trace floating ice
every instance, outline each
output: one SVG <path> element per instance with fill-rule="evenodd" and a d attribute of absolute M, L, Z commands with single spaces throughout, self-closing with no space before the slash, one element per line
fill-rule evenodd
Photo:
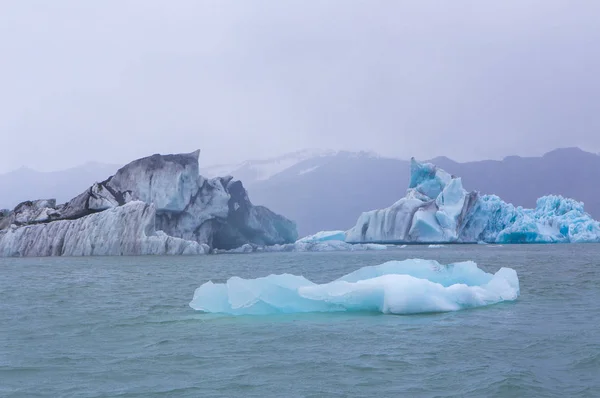
<path fill-rule="evenodd" d="M 350 244 L 340 240 L 308 241 L 300 240 L 295 243 L 279 245 L 266 246 L 262 246 L 246 244 L 235 249 L 229 250 L 215 250 L 215 253 L 222 253 L 233 254 L 259 252 L 323 252 L 346 251 L 362 251 L 387 250 L 387 245 L 369 243 L 365 244 Z"/>
<path fill-rule="evenodd" d="M 452 311 L 489 305 L 505 301 L 516 300 L 519 295 L 519 280 L 516 272 L 509 268 L 502 268 L 494 274 L 489 274 L 478 268 L 474 261 L 443 265 L 435 261 L 414 259 L 402 261 L 392 261 L 376 266 L 364 267 L 327 284 L 316 284 L 303 277 L 289 274 L 275 275 L 254 279 L 231 278 L 225 283 L 208 282 L 196 289 L 193 299 L 189 304 L 193 309 L 209 313 L 220 313 L 236 315 L 319 312 L 376 312 L 390 314 L 409 314 Z"/>
<path fill-rule="evenodd" d="M 0 256 L 60 256 L 140 255 L 151 254 L 161 255 L 200 254 L 209 253 L 209 245 L 170 236 L 161 231 L 155 230 L 155 217 L 156 211 L 154 205 L 138 201 L 133 201 L 126 204 L 73 220 L 63 220 L 6 229 L 0 233 Z"/>
<path fill-rule="evenodd" d="M 307 236 L 298 240 L 297 239 L 297 243 L 318 242 L 333 241 L 345 241 L 346 237 L 345 231 L 336 230 L 338 231 L 322 231 L 315 234 Z"/>
<path fill-rule="evenodd" d="M 555 243 L 600 242 L 600 222 L 596 221 L 584 211 L 583 203 L 561 196 L 551 195 L 538 198 L 535 209 L 524 209 L 520 207 L 516 208 L 517 216 L 514 222 L 498 233 L 495 243 Z"/>
<path fill-rule="evenodd" d="M 386 245 L 369 243 L 365 244 L 351 244 L 338 240 L 328 240 L 326 241 L 298 242 L 293 244 L 277 245 L 264 247 L 264 251 L 271 252 L 321 252 L 344 251 L 363 251 L 384 250 L 388 249 Z"/>
<path fill-rule="evenodd" d="M 454 242 L 523 243 L 555 243 L 600 242 L 600 223 L 584 211 L 583 204 L 574 200 L 553 195 L 539 198 L 535 209 L 527 209 L 504 202 L 496 195 L 481 195 L 477 192 L 468 192 L 463 188 L 461 179 L 453 176 L 430 163 L 421 163 L 411 159 L 411 178 L 406 196 L 387 208 L 363 213 L 353 228 L 346 232 L 346 241 L 351 243 L 382 242 L 396 241 L 401 242 Z"/>
<path fill-rule="evenodd" d="M 345 243 L 346 235 L 346 231 L 336 230 L 334 231 L 322 231 L 315 234 L 307 236 L 298 240 L 292 244 L 275 245 L 263 247 L 255 247 L 253 251 L 278 252 L 320 252 L 343 251 L 356 251 L 379 250 L 386 250 L 388 246 L 374 243 L 356 244 Z M 244 250 L 241 248 L 228 252 L 248 252 L 248 250 Z"/>
<path fill-rule="evenodd" d="M 429 247 L 427 248 L 442 248 L 447 246 L 440 244 L 432 244 L 427 246 Z"/>
<path fill-rule="evenodd" d="M 262 245 L 293 243 L 297 238 L 296 224 L 262 206 L 253 206 L 241 182 L 229 176 L 207 179 L 199 175 L 198 151 L 186 154 L 168 155 L 154 155 L 133 161 L 102 182 L 96 183 L 65 204 L 57 206 L 55 200 L 26 201 L 15 207 L 13 211 L 0 211 L 0 256 L 64 256 L 93 255 L 204 254 L 212 248 L 232 249 L 247 243 Z"/>

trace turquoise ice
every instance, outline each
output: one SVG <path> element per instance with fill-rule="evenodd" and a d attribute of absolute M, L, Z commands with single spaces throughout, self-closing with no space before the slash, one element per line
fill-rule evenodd
<path fill-rule="evenodd" d="M 519 280 L 516 272 L 509 268 L 502 268 L 494 274 L 483 271 L 472 261 L 446 265 L 430 260 L 414 260 L 394 261 L 375 266 L 364 267 L 329 283 L 317 284 L 303 277 L 289 274 L 273 275 L 255 279 L 231 278 L 225 283 L 206 282 L 196 290 L 190 305 L 193 309 L 205 312 L 238 315 L 260 315 L 284 313 L 329 312 L 370 312 L 390 314 L 410 314 L 453 311 L 516 300 L 519 295 Z"/>
<path fill-rule="evenodd" d="M 600 223 L 584 211 L 583 203 L 556 195 L 550 195 L 539 198 L 534 209 L 517 207 L 505 202 L 495 195 L 482 195 L 477 192 L 467 192 L 463 187 L 461 178 L 452 175 L 430 163 L 420 163 L 413 159 L 411 163 L 411 177 L 406 195 L 388 208 L 365 212 L 359 218 L 355 226 L 345 233 L 345 241 L 350 243 L 381 242 L 454 242 L 523 243 L 565 243 L 600 242 Z M 332 232 L 332 236 L 341 236 Z"/>

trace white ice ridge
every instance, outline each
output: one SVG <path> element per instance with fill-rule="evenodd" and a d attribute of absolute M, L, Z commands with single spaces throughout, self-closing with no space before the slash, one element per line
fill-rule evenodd
<path fill-rule="evenodd" d="M 263 246 L 247 244 L 232 250 L 215 250 L 215 253 L 241 253 L 264 252 L 322 252 L 345 251 L 363 251 L 386 250 L 388 246 L 384 245 L 371 243 L 361 244 L 351 244 L 344 241 L 346 235 L 344 231 L 323 231 L 316 234 L 305 237 L 298 240 L 294 243 L 286 244 L 280 244 L 268 246 Z"/>
<path fill-rule="evenodd" d="M 237 315 L 262 315 L 283 313 L 332 312 L 372 312 L 390 314 L 411 314 L 454 311 L 516 300 L 519 295 L 519 280 L 516 272 L 509 268 L 502 268 L 494 274 L 486 273 L 471 261 L 446 265 L 430 260 L 411 259 L 402 261 L 391 261 L 380 265 L 364 267 L 329 283 L 317 284 L 303 277 L 289 274 L 273 275 L 255 279 L 231 278 L 225 283 L 206 282 L 195 291 L 193 299 L 189 304 L 193 309 L 204 312 Z"/>

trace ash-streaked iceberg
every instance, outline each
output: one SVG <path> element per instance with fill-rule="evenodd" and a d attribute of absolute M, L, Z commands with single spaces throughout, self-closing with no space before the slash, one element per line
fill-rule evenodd
<path fill-rule="evenodd" d="M 74 220 L 62 220 L 19 227 L 14 226 L 7 229 L 0 238 L 0 256 L 80 256 L 160 254 L 178 255 L 185 254 L 207 254 L 210 249 L 208 245 L 169 236 L 161 231 L 156 231 L 154 227 L 155 210 L 154 205 L 138 201 L 133 201 L 122 206 L 115 207 L 100 213 L 94 214 Z"/>
<path fill-rule="evenodd" d="M 516 300 L 519 295 L 519 280 L 516 272 L 509 268 L 502 268 L 494 274 L 483 272 L 473 261 L 444 265 L 433 260 L 415 260 L 393 261 L 376 266 L 364 267 L 329 283 L 317 284 L 301 276 L 287 274 L 273 275 L 255 279 L 231 278 L 225 283 L 206 282 L 196 290 L 190 305 L 193 309 L 204 312 L 237 315 L 260 315 L 284 313 L 327 312 L 371 312 L 389 314 L 410 314 L 453 311 Z"/>
<path fill-rule="evenodd" d="M 461 242 L 468 243 L 484 242 L 495 243 L 557 243 L 600 242 L 600 224 L 584 211 L 583 204 L 574 200 L 553 195 L 539 198 L 535 209 L 527 209 L 510 205 L 494 195 L 481 195 L 477 192 L 468 192 L 463 188 L 461 179 L 450 174 L 430 163 L 421 163 L 412 158 L 411 165 L 411 176 L 406 196 L 388 208 L 366 212 L 360 216 L 355 226 L 345 233 L 345 241 L 351 243 L 380 242 L 418 242 L 441 243 Z"/>
<path fill-rule="evenodd" d="M 23 202 L 11 211 L 0 211 L 0 255 L 9 256 L 90 255 L 157 254 L 200 254 L 214 248 L 231 249 L 247 244 L 268 245 L 292 243 L 297 239 L 296 224 L 262 206 L 253 206 L 242 183 L 229 176 L 207 179 L 199 175 L 198 151 L 186 154 L 168 155 L 154 155 L 131 162 L 105 181 L 93 184 L 90 188 L 65 204 L 59 205 L 53 200 L 40 200 Z"/>

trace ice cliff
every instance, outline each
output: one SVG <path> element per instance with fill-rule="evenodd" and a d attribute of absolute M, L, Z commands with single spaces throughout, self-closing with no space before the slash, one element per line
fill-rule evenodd
<path fill-rule="evenodd" d="M 343 238 L 347 242 L 476 242 L 513 243 L 549 243 L 600 242 L 600 224 L 584 211 L 583 204 L 572 199 L 552 195 L 539 198 L 535 209 L 526 209 L 508 204 L 495 195 L 482 195 L 477 192 L 468 192 L 463 188 L 461 179 L 450 174 L 430 163 L 421 163 L 412 158 L 409 187 L 406 196 L 388 208 L 366 212 L 361 215 L 353 228 L 346 232 Z"/>
<path fill-rule="evenodd" d="M 255 279 L 231 278 L 225 283 L 206 282 L 197 289 L 189 305 L 194 309 L 205 312 L 238 315 L 262 315 L 282 313 L 327 312 L 374 312 L 390 314 L 408 314 L 453 311 L 516 300 L 520 292 L 518 276 L 512 268 L 502 268 L 494 274 L 486 273 L 471 262 L 443 265 L 435 261 L 414 259 L 402 261 L 393 261 L 376 266 L 364 267 L 329 283 L 317 284 L 301 276 L 287 274 L 273 275 Z"/>
<path fill-rule="evenodd" d="M 261 206 L 253 206 L 241 182 L 229 177 L 207 179 L 199 175 L 198 150 L 189 154 L 155 155 L 131 162 L 105 181 L 93 184 L 90 188 L 65 204 L 59 205 L 53 200 L 40 200 L 23 202 L 12 211 L 0 210 L 0 255 L 9 256 L 163 254 L 200 254 L 214 248 L 228 250 L 247 244 L 270 245 L 291 243 L 297 239 L 296 227 L 293 222 Z"/>

